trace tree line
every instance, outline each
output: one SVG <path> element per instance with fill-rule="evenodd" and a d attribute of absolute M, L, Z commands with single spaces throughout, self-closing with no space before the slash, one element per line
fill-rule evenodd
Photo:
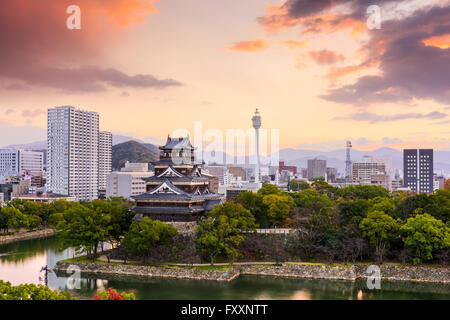
<path fill-rule="evenodd" d="M 187 234 L 180 234 L 170 225 L 144 217 L 138 221 L 133 219 L 132 203 L 122 198 L 84 202 L 57 201 L 51 204 L 38 204 L 21 201 L 13 201 L 0 211 L 0 222 L 8 219 L 6 225 L 11 228 L 24 219 L 20 215 L 39 218 L 41 224 L 55 227 L 64 247 L 72 247 L 94 261 L 98 256 L 101 242 L 109 242 L 114 246 L 107 258 L 140 259 L 143 263 L 166 262 L 206 262 L 215 263 L 219 258 L 224 261 L 251 260 L 351 261 L 361 260 L 382 262 L 386 259 L 402 262 L 420 263 L 434 261 L 449 262 L 450 240 L 450 190 L 439 190 L 432 194 L 413 194 L 402 192 L 391 192 L 379 186 L 359 185 L 336 189 L 320 179 L 311 185 L 298 181 L 291 181 L 291 192 L 283 192 L 273 185 L 266 184 L 257 193 L 243 192 L 232 201 L 218 205 L 199 221 L 195 230 Z M 254 231 L 258 228 L 275 228 L 290 228 L 293 232 L 288 235 L 259 235 Z"/>

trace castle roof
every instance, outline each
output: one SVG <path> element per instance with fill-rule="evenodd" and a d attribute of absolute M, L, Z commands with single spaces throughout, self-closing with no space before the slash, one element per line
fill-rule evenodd
<path fill-rule="evenodd" d="M 184 149 L 195 150 L 196 148 L 192 145 L 190 141 L 189 136 L 185 137 L 181 137 L 173 138 L 169 135 L 167 139 L 166 143 L 164 146 L 160 146 L 159 149 L 163 150 L 180 149 Z"/>
<path fill-rule="evenodd" d="M 133 197 L 133 199 L 138 200 L 197 200 L 216 199 L 220 197 L 220 194 L 211 193 L 207 187 L 202 193 L 198 187 L 191 193 L 182 190 L 174 185 L 166 178 L 163 182 L 151 190 L 147 192 Z"/>

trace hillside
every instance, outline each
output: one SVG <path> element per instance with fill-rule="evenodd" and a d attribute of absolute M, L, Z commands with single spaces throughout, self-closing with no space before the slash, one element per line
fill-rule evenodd
<path fill-rule="evenodd" d="M 119 170 L 127 161 L 132 162 L 145 162 L 147 163 L 159 160 L 159 155 L 156 151 L 158 147 L 151 145 L 144 145 L 135 141 L 128 141 L 123 143 L 119 144 L 113 146 L 112 151 L 112 163 L 113 169 Z"/>

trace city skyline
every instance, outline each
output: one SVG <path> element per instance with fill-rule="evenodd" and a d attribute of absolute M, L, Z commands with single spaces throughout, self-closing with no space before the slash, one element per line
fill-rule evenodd
<path fill-rule="evenodd" d="M 150 141 L 162 141 L 169 131 L 179 128 L 191 130 L 195 120 L 202 120 L 205 127 L 218 129 L 251 128 L 247 115 L 259 107 L 263 115 L 265 128 L 280 129 L 280 148 L 327 150 L 340 149 L 348 137 L 358 150 L 372 150 L 385 146 L 397 149 L 416 147 L 450 150 L 448 78 L 450 62 L 449 33 L 436 27 L 450 20 L 448 1 L 381 1 L 381 28 L 371 30 L 366 26 L 368 4 L 347 0 L 338 6 L 328 1 L 317 1 L 317 7 L 310 6 L 302 1 L 249 0 L 244 3 L 236 1 L 221 2 L 201 0 L 193 2 L 166 0 L 159 1 L 115 0 L 107 2 L 78 0 L 82 15 L 81 30 L 67 30 L 66 25 L 66 8 L 73 1 L 45 1 L 46 6 L 20 0 L 1 3 L 0 38 L 2 47 L 1 62 L 0 146 L 45 140 L 46 109 L 66 104 L 102 113 L 102 130 Z M 422 71 L 418 62 L 427 59 L 427 69 Z M 403 39 L 414 39 L 409 47 L 403 44 Z M 322 19 L 323 24 L 315 26 L 313 18 Z M 407 67 L 415 62 L 416 71 Z"/>

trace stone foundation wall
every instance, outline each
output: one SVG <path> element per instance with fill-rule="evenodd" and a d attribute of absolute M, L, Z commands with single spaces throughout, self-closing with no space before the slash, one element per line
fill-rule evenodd
<path fill-rule="evenodd" d="M 120 276 L 143 277 L 169 278 L 176 279 L 210 280 L 229 282 L 239 276 L 239 271 L 235 269 L 231 269 L 227 271 L 207 270 L 203 270 L 192 268 L 180 268 L 145 266 L 106 264 L 70 262 L 58 262 L 54 269 L 57 274 L 66 272 L 70 265 L 74 265 L 80 268 L 80 273 L 91 274 L 114 275 Z"/>
<path fill-rule="evenodd" d="M 55 234 L 53 229 L 43 229 L 45 230 L 40 230 L 36 231 L 21 233 L 12 235 L 4 236 L 0 236 L 0 245 L 14 242 L 38 238 L 47 237 Z"/>
<path fill-rule="evenodd" d="M 227 271 L 209 270 L 204 270 L 193 268 L 177 268 L 110 264 L 78 263 L 65 262 L 63 263 L 58 263 L 54 271 L 61 272 L 65 272 L 70 265 L 77 265 L 82 273 L 123 276 L 140 277 L 152 277 L 182 279 L 208 280 L 221 281 L 230 281 L 241 275 L 264 276 L 319 279 L 336 280 L 346 280 L 355 281 L 358 279 L 366 279 L 368 275 L 366 272 L 368 265 L 337 266 L 325 265 L 291 264 L 284 264 L 280 266 L 270 265 L 238 265 Z M 381 265 L 381 280 L 415 281 L 450 284 L 450 268 L 417 267 Z"/>

